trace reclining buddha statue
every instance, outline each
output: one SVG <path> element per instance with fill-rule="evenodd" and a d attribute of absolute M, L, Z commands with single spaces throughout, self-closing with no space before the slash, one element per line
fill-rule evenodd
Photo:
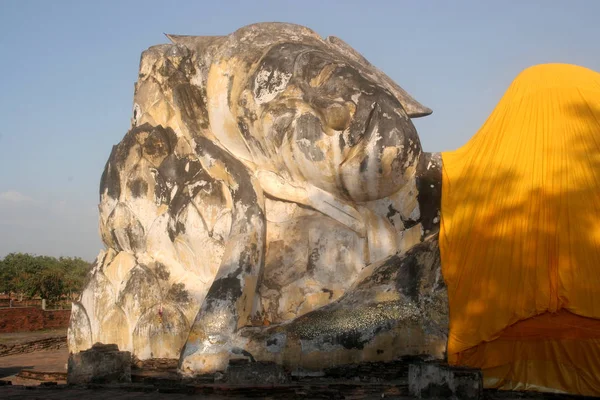
<path fill-rule="evenodd" d="M 229 360 L 242 354 L 260 361 L 273 361 L 289 369 L 317 370 L 343 364 L 392 360 L 411 355 L 483 368 L 486 386 L 600 394 L 600 381 L 565 366 L 570 356 L 592 371 L 600 370 L 600 362 L 583 353 L 597 351 L 600 311 L 595 270 L 600 254 L 598 227 L 600 204 L 594 183 L 599 181 L 599 111 L 597 74 L 580 67 L 561 65 L 537 66 L 521 74 L 480 132 L 463 148 L 449 153 L 424 153 L 412 120 L 432 113 L 338 37 L 322 38 L 309 29 L 292 24 L 264 23 L 245 27 L 225 37 L 168 36 L 172 43 L 151 47 L 142 54 L 130 130 L 110 154 L 100 184 L 100 231 L 104 246 L 79 301 L 73 304 L 68 340 L 72 354 L 89 348 L 96 342 L 116 344 L 141 360 L 160 358 L 178 359 L 180 374 L 191 376 L 226 370 Z M 576 102 L 562 110 L 567 88 Z M 579 329 L 556 329 L 574 322 Z M 551 368 L 541 367 L 547 359 L 557 363 Z"/>

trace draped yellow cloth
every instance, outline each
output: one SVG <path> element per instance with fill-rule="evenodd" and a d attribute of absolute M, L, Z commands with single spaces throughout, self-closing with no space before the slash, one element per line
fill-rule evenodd
<path fill-rule="evenodd" d="M 555 391 L 600 396 L 600 74 L 582 67 L 563 64 L 547 64 L 528 68 L 516 78 L 483 126 L 467 144 L 455 151 L 442 153 L 443 167 L 440 245 L 443 274 L 448 287 L 450 310 L 450 332 L 448 344 L 448 358 L 451 363 L 483 368 L 485 386 L 506 389 Z"/>

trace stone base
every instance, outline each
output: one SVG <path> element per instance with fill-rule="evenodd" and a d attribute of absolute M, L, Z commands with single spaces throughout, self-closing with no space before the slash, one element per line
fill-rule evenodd
<path fill-rule="evenodd" d="M 483 385 L 482 374 L 480 370 L 467 368 L 453 367 L 444 364 L 428 363 L 416 363 L 409 366 L 409 391 L 411 395 L 420 398 L 436 398 L 464 400 L 477 400 L 482 397 Z"/>
<path fill-rule="evenodd" d="M 227 384 L 234 385 L 272 385 L 288 383 L 289 381 L 289 377 L 282 366 L 268 362 L 249 362 L 239 360 L 241 361 L 230 363 L 227 369 Z"/>
<path fill-rule="evenodd" d="M 119 351 L 117 345 L 96 343 L 89 349 L 69 356 L 68 364 L 67 381 L 68 384 L 107 383 L 131 383 L 131 352 Z"/>

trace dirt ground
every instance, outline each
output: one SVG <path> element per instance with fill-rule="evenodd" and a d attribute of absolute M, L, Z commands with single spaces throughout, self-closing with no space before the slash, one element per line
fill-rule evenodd
<path fill-rule="evenodd" d="M 0 357 L 0 380 L 6 381 L 10 381 L 15 385 L 37 386 L 41 382 L 34 380 L 21 378 L 16 376 L 21 370 L 30 370 L 48 372 L 66 372 L 66 368 L 68 359 L 68 350 L 64 348 L 59 350 L 39 351 L 30 353 L 18 354 Z M 0 344 L 7 345 L 11 345 L 44 339 L 59 336 L 66 336 L 66 329 L 58 329 L 54 330 L 49 330 L 29 332 L 5 333 L 0 334 Z M 61 383 L 67 383 L 63 381 L 58 381 Z"/>
<path fill-rule="evenodd" d="M 47 372 L 67 372 L 66 368 L 69 354 L 67 348 L 58 350 L 44 351 L 6 356 L 0 358 L 0 380 L 12 381 L 13 385 L 39 385 L 39 381 L 21 378 L 16 376 L 22 369 Z"/>
<path fill-rule="evenodd" d="M 0 344 L 9 345 L 26 342 L 39 340 L 49 338 L 49 337 L 64 336 L 66 337 L 67 333 L 67 328 L 61 328 L 63 329 L 46 330 L 27 332 L 4 333 L 0 333 Z"/>

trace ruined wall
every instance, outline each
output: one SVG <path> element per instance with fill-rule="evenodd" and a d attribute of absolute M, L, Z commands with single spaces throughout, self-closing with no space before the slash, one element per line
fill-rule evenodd
<path fill-rule="evenodd" d="M 8 309 L 0 309 L 0 333 L 24 332 L 48 329 L 68 328 L 71 310 L 43 310 L 36 308 L 10 308 Z"/>

